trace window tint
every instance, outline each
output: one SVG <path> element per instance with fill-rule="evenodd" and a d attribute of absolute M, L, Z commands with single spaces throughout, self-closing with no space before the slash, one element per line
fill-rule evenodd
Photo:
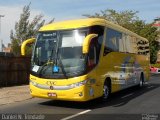
<path fill-rule="evenodd" d="M 137 38 L 131 35 L 114 30 L 110 28 L 107 28 L 106 35 L 105 45 L 104 50 L 104 56 L 109 53 L 112 52 L 117 51 L 122 52 L 133 53 L 137 54 L 148 55 L 149 53 L 149 44 L 148 42 Z"/>
<path fill-rule="evenodd" d="M 98 34 L 98 37 L 97 37 L 93 39 L 92 38 L 92 43 L 93 43 L 96 49 L 96 62 L 97 64 L 99 60 L 99 56 L 100 54 L 101 48 L 103 41 L 104 35 L 103 37 L 104 33 L 104 26 L 99 26 L 95 25 L 97 26 L 92 26 L 89 31 L 89 34 Z"/>
<path fill-rule="evenodd" d="M 90 47 L 89 56 L 88 54 L 89 58 L 88 56 L 89 62 L 89 64 L 91 64 L 95 65 L 96 63 L 96 47 L 93 43 Z"/>
<path fill-rule="evenodd" d="M 87 66 L 87 71 L 88 71 L 92 70 L 96 65 L 97 63 L 97 50 L 95 42 L 96 43 L 93 39 L 90 45 L 89 50 L 89 51 L 87 59 L 88 62 L 87 63 L 88 68 Z"/>
<path fill-rule="evenodd" d="M 136 47 L 136 38 L 129 35 L 126 35 L 126 52 L 131 53 L 136 53 L 137 49 L 136 51 L 137 48 Z"/>
<path fill-rule="evenodd" d="M 122 33 L 112 29 L 108 28 L 107 29 L 106 35 L 105 46 L 105 51 L 104 49 L 105 54 L 112 51 L 120 51 L 120 47 L 122 46 Z"/>

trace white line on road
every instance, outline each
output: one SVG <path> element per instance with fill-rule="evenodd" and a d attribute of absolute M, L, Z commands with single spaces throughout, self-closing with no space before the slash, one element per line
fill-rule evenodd
<path fill-rule="evenodd" d="M 153 88 L 155 86 L 150 86 L 147 88 Z"/>
<path fill-rule="evenodd" d="M 69 116 L 65 118 L 60 119 L 62 120 L 68 120 L 72 118 L 73 118 L 86 113 L 92 111 L 90 110 L 86 110 L 81 112 L 80 112 L 76 114 Z"/>
<path fill-rule="evenodd" d="M 134 94 L 132 93 L 129 94 L 121 97 L 121 98 L 125 98 Z"/>

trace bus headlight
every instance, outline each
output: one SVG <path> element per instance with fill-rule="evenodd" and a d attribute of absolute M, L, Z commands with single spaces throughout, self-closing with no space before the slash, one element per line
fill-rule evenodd
<path fill-rule="evenodd" d="M 35 86 L 37 86 L 37 83 L 33 81 L 30 80 L 30 83 Z"/>
<path fill-rule="evenodd" d="M 79 87 L 86 84 L 87 82 L 87 80 L 86 80 L 72 84 L 69 85 L 71 89 L 72 88 Z"/>
<path fill-rule="evenodd" d="M 70 89 L 71 88 L 79 87 L 86 84 L 88 85 L 95 84 L 96 80 L 94 79 L 89 79 L 79 82 L 68 85 L 69 87 L 70 85 Z"/>

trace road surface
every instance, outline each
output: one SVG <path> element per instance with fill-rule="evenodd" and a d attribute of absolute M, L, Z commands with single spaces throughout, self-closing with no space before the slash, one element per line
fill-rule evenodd
<path fill-rule="evenodd" d="M 148 83 L 148 84 L 143 87 L 145 88 L 139 89 L 137 87 L 133 87 L 116 93 L 112 94 L 110 99 L 106 102 L 102 102 L 98 99 L 94 100 L 84 103 L 73 102 L 59 101 L 44 99 L 35 98 L 24 101 L 18 102 L 12 104 L 4 105 L 0 106 L 0 119 L 6 119 L 10 118 L 19 119 L 39 119 L 37 118 L 44 120 L 52 119 L 53 120 L 107 120 L 105 119 L 114 120 L 149 120 L 153 118 L 156 120 L 160 120 L 160 75 L 154 75 Z"/>

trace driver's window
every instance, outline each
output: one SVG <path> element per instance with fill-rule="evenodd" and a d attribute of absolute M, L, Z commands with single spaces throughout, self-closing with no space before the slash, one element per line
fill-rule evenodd
<path fill-rule="evenodd" d="M 94 67 L 95 66 L 97 61 L 96 60 L 96 55 L 97 57 L 96 52 L 96 47 L 93 43 L 92 45 L 91 43 L 89 52 L 88 57 L 88 66 L 90 67 Z"/>

